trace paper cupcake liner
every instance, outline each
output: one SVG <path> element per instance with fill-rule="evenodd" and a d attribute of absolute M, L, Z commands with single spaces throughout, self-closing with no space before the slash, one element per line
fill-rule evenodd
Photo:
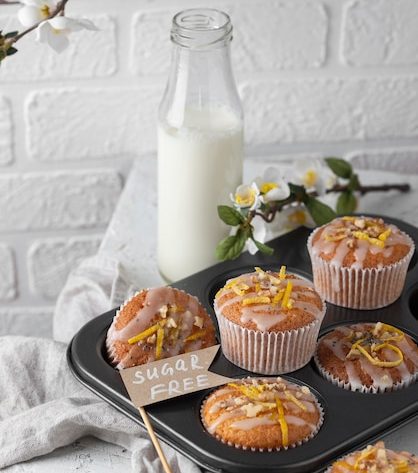
<path fill-rule="evenodd" d="M 418 372 L 411 373 L 410 377 L 406 379 L 396 383 L 389 387 L 384 388 L 380 387 L 372 386 L 364 386 L 358 387 L 352 386 L 350 382 L 346 382 L 334 376 L 323 367 L 320 362 L 316 352 L 314 356 L 314 361 L 317 368 L 320 373 L 325 379 L 338 387 L 355 392 L 360 392 L 366 394 L 377 394 L 385 392 L 389 392 L 399 390 L 407 387 L 416 381 L 418 377 Z"/>
<path fill-rule="evenodd" d="M 141 291 L 138 291 L 133 294 L 121 304 L 119 308 L 116 312 L 111 324 L 111 326 L 107 335 L 106 338 L 105 345 L 106 343 L 106 351 L 108 356 L 108 360 L 112 366 L 116 367 L 119 363 L 115 356 L 115 351 L 112 345 L 109 341 L 109 335 L 111 335 L 111 331 L 115 322 L 116 322 L 120 314 L 120 312 L 132 299 L 138 295 Z"/>
<path fill-rule="evenodd" d="M 324 410 L 322 406 L 315 396 L 315 404 L 318 409 L 320 417 L 316 426 L 314 430 L 306 437 L 300 440 L 285 447 L 281 446 L 274 448 L 258 448 L 231 442 L 228 441 L 216 434 L 212 434 L 208 431 L 208 427 L 205 422 L 203 414 L 203 409 L 210 395 L 210 393 L 204 400 L 201 405 L 200 412 L 201 421 L 206 431 L 213 437 L 224 444 L 238 449 L 262 452 L 285 451 L 289 449 L 297 447 L 307 442 L 317 435 L 323 423 L 324 419 Z"/>
<path fill-rule="evenodd" d="M 415 250 L 414 242 L 408 235 L 404 234 L 408 239 L 411 248 L 407 255 L 397 262 L 382 268 L 364 268 L 338 267 L 316 255 L 313 254 L 312 243 L 314 236 L 321 227 L 311 233 L 307 244 L 312 264 L 314 285 L 317 292 L 327 301 L 339 306 L 356 309 L 375 309 L 387 306 L 400 297 L 403 289 L 409 263 Z"/>
<path fill-rule="evenodd" d="M 323 312 L 320 317 L 304 327 L 297 329 L 279 332 L 265 332 L 248 329 L 232 322 L 220 313 L 215 304 L 215 311 L 219 326 L 223 354 L 230 362 L 246 370 L 257 373 L 269 375 L 285 374 L 296 370 L 307 364 L 314 354 L 319 330 L 327 307 L 323 301 Z"/>

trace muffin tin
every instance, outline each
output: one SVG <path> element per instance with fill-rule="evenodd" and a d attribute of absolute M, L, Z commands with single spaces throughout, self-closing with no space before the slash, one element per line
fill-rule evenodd
<path fill-rule="evenodd" d="M 201 403 L 210 391 L 203 391 L 146 407 L 152 421 L 158 437 L 208 472 L 251 473 L 279 471 L 283 473 L 315 473 L 323 471 L 332 461 L 347 453 L 379 438 L 413 419 L 418 413 L 418 382 L 398 391 L 379 394 L 365 394 L 348 391 L 337 387 L 320 376 L 312 360 L 308 365 L 284 377 L 294 382 L 307 385 L 319 399 L 325 414 L 324 423 L 316 436 L 304 445 L 286 451 L 263 453 L 240 450 L 223 444 L 206 432 L 202 425 L 199 414 Z M 172 285 L 198 297 L 216 322 L 212 306 L 214 295 L 227 279 L 252 270 L 255 265 L 267 269 L 278 270 L 283 263 L 290 271 L 312 280 L 310 262 L 306 244 L 310 229 L 300 228 L 269 242 L 275 249 L 274 256 L 242 254 L 237 260 L 220 263 Z M 70 368 L 79 381 L 99 396 L 139 424 L 143 423 L 137 410 L 130 401 L 118 371 L 111 367 L 107 361 L 105 349 L 105 336 L 116 310 L 114 309 L 94 319 L 83 327 L 69 345 L 67 355 Z M 320 336 L 339 325 L 348 323 L 382 321 L 399 327 L 417 341 L 418 337 L 418 277 L 417 256 L 415 252 L 410 264 L 403 293 L 400 298 L 388 307 L 370 311 L 362 311 L 343 308 L 329 304 L 320 332 Z M 254 375 L 233 365 L 219 352 L 211 368 L 215 372 L 232 378 Z M 418 248 L 418 229 L 406 223 L 384 216 L 385 221 L 393 223 L 410 235 Z"/>

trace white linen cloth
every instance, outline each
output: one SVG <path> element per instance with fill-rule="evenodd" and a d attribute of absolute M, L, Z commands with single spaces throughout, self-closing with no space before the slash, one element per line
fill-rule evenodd
<path fill-rule="evenodd" d="M 120 304 L 134 290 L 128 283 L 118 262 L 103 256 L 97 256 L 84 261 L 70 276 L 57 302 L 54 318 L 54 338 L 58 341 L 26 337 L 0 336 L 0 469 L 50 452 L 59 447 L 67 445 L 84 436 L 91 435 L 105 441 L 117 444 L 132 452 L 132 472 L 161 473 L 162 467 L 146 431 L 86 389 L 71 374 L 66 361 L 66 346 L 76 332 L 88 321 L 100 314 Z M 162 445 L 174 473 L 200 473 L 199 468 L 169 447 Z"/>

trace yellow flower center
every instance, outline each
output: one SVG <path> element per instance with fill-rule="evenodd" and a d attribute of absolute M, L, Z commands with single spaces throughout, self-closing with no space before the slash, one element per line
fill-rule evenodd
<path fill-rule="evenodd" d="M 303 181 L 304 185 L 309 188 L 312 187 L 316 184 L 318 177 L 317 172 L 313 170 L 309 170 L 304 174 Z"/>
<path fill-rule="evenodd" d="M 307 220 L 306 213 L 302 210 L 298 210 L 288 215 L 288 221 L 293 224 L 301 225 L 305 225 Z"/>
<path fill-rule="evenodd" d="M 48 18 L 50 15 L 50 9 L 48 5 L 43 5 L 40 10 L 43 18 Z"/>
<path fill-rule="evenodd" d="M 277 183 L 271 182 L 265 182 L 261 185 L 260 191 L 264 194 L 268 193 L 270 190 L 275 189 L 279 187 Z"/>
<path fill-rule="evenodd" d="M 248 189 L 248 191 L 242 194 L 238 193 L 235 194 L 235 200 L 238 205 L 243 206 L 250 206 L 254 203 L 256 194 L 255 190 L 251 188 L 252 189 Z"/>

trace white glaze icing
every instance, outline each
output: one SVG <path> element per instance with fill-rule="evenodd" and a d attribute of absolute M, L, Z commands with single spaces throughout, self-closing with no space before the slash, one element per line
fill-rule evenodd
<path fill-rule="evenodd" d="M 255 272 L 242 275 L 237 278 L 229 279 L 225 286 L 216 297 L 215 306 L 216 311 L 221 313 L 228 307 L 234 304 L 241 302 L 245 299 L 254 297 L 264 294 L 272 299 L 278 290 L 285 289 L 290 280 L 292 283 L 292 291 L 290 296 L 293 301 L 293 309 L 301 309 L 311 314 L 314 319 L 321 319 L 323 315 L 323 311 L 322 302 L 319 297 L 315 298 L 314 293 L 314 287 L 312 282 L 306 279 L 297 277 L 293 278 L 286 278 L 282 279 L 279 286 L 276 286 L 278 278 L 277 273 L 266 273 L 268 276 Z M 241 308 L 240 320 L 244 325 L 252 321 L 260 331 L 268 331 L 274 326 L 285 320 L 292 313 L 292 309 L 285 308 L 281 307 L 281 302 L 276 304 L 272 303 L 260 303 L 243 306 Z M 243 284 L 250 288 L 245 290 L 242 295 L 237 295 L 233 288 L 228 288 L 229 285 L 234 283 L 238 291 Z M 261 293 L 255 292 L 255 285 L 259 283 Z M 271 284 L 268 280 L 269 276 L 273 276 L 276 282 Z M 313 303 L 316 301 L 321 301 L 321 308 L 319 308 Z M 274 288 L 274 293 L 269 292 L 270 288 Z M 301 295 L 308 300 L 301 300 Z M 221 303 L 218 302 L 222 299 Z"/>

